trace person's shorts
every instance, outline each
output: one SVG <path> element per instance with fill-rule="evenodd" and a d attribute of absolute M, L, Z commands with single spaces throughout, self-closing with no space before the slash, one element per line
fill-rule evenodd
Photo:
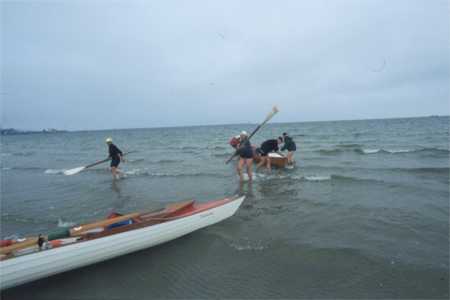
<path fill-rule="evenodd" d="M 265 152 L 260 148 L 257 148 L 256 151 L 256 153 L 260 155 L 261 156 L 266 156 L 269 154 Z"/>
<path fill-rule="evenodd" d="M 287 150 L 290 152 L 292 152 L 296 151 L 296 146 L 297 145 L 293 144 L 288 147 L 287 146 Z"/>
<path fill-rule="evenodd" d="M 250 148 L 243 148 L 238 151 L 238 153 L 240 157 L 245 159 L 249 159 L 253 158 L 253 150 Z"/>
<path fill-rule="evenodd" d="M 118 166 L 120 163 L 120 158 L 113 158 L 111 161 L 110 166 L 113 167 L 118 167 Z"/>

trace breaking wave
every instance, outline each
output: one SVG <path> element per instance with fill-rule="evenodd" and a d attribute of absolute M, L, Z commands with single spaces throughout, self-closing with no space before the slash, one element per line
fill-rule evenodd
<path fill-rule="evenodd" d="M 144 169 L 132 169 L 134 170 L 124 171 L 124 174 L 130 176 L 139 176 L 158 177 L 162 178 L 163 177 L 173 178 L 190 177 L 212 177 L 223 178 L 224 176 L 225 175 L 216 173 L 200 172 L 196 172 L 176 173 L 154 172 Z"/>
<path fill-rule="evenodd" d="M 323 155 L 337 155 L 345 152 L 352 151 L 362 155 L 379 154 L 397 154 L 418 153 L 422 153 L 427 154 L 430 156 L 436 156 L 449 155 L 450 153 L 449 149 L 431 148 L 409 149 L 401 149 L 403 148 L 395 149 L 373 148 L 364 148 L 360 146 L 362 145 L 356 144 L 343 144 L 341 145 L 337 145 L 336 148 L 328 149 L 321 149 L 313 151 L 317 152 Z"/>
<path fill-rule="evenodd" d="M 58 219 L 58 223 L 57 226 L 63 228 L 73 227 L 73 226 L 77 224 L 75 222 L 65 221 L 61 220 L 63 219 Z"/>

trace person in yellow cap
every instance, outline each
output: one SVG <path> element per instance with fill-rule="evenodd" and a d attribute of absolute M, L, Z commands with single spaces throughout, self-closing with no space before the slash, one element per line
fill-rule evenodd
<path fill-rule="evenodd" d="M 110 168 L 111 166 L 111 172 L 114 180 L 115 179 L 119 179 L 119 174 L 121 173 L 118 167 L 121 161 L 124 161 L 122 152 L 113 142 L 111 137 L 106 138 L 106 144 L 108 145 L 109 151 L 109 156 L 111 159 Z"/>

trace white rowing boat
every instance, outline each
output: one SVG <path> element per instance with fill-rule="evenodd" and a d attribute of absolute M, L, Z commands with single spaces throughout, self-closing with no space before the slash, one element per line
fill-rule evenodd
<path fill-rule="evenodd" d="M 42 250 L 34 244 L 25 248 L 20 248 L 20 243 L 7 247 L 1 248 L 3 253 L 8 253 L 8 249 L 12 251 L 7 258 L 0 261 L 0 277 L 1 289 L 5 289 L 63 272 L 92 264 L 160 244 L 177 238 L 199 229 L 219 222 L 232 216 L 237 210 L 245 198 L 245 196 L 228 198 L 201 203 L 195 203 L 194 201 L 184 202 L 175 209 L 166 209 L 164 215 L 160 212 L 143 214 L 131 218 L 132 222 L 111 229 L 111 220 L 107 220 L 75 227 L 71 231 L 72 238 L 57 240 L 58 247 Z M 85 228 L 85 235 L 81 234 Z M 20 252 L 26 252 L 23 256 Z M 19 253 L 16 257 L 13 253 Z"/>

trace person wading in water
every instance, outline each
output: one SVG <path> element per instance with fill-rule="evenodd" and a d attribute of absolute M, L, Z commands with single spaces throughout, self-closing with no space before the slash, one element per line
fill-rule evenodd
<path fill-rule="evenodd" d="M 252 181 L 252 175 L 253 153 L 253 149 L 248 138 L 248 134 L 246 131 L 242 131 L 240 135 L 240 143 L 238 147 L 237 148 L 237 154 L 238 154 L 240 158 L 237 167 L 237 171 L 239 175 L 241 183 L 244 180 L 243 175 L 243 166 L 246 165 L 247 174 L 248 174 L 249 181 Z"/>
<path fill-rule="evenodd" d="M 123 154 L 121 150 L 112 142 L 112 137 L 111 139 L 110 137 L 106 139 L 106 144 L 108 145 L 109 151 L 109 156 L 111 159 L 110 168 L 111 166 L 111 172 L 114 180 L 115 179 L 119 179 L 119 175 L 121 172 L 118 168 L 120 162 L 124 161 Z"/>

